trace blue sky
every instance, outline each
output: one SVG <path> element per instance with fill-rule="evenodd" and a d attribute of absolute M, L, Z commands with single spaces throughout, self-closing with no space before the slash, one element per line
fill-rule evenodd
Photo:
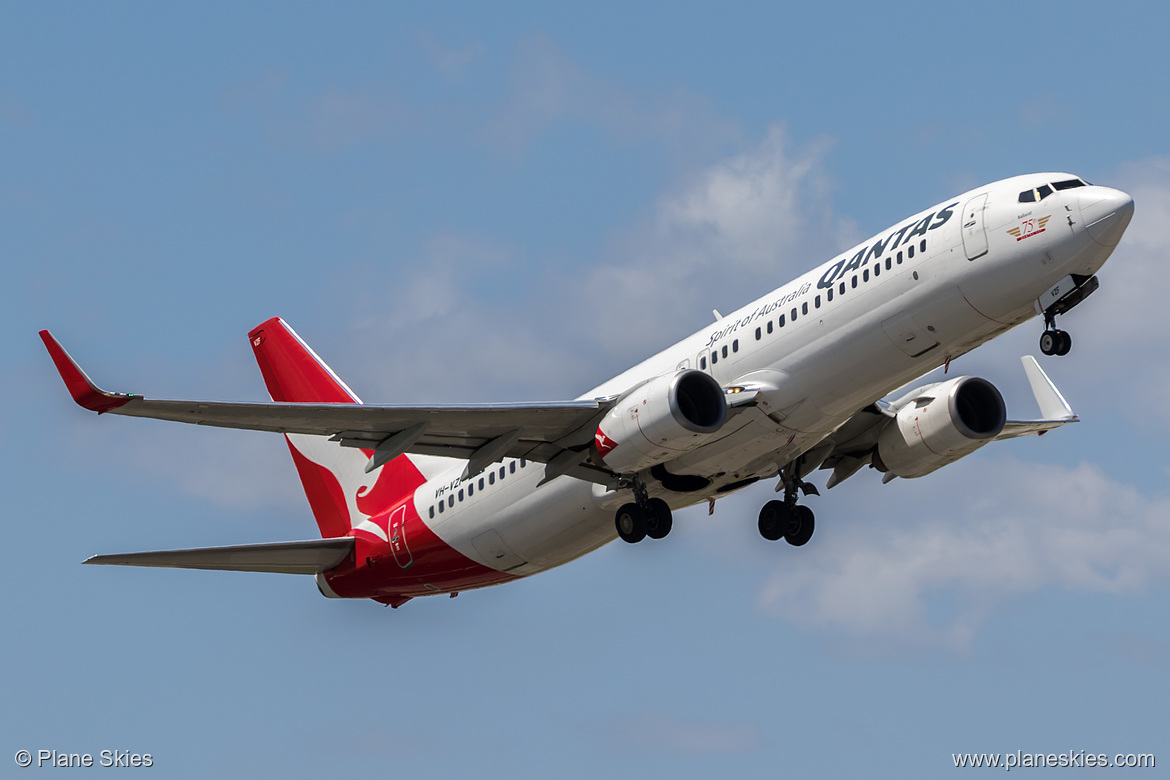
<path fill-rule="evenodd" d="M 1170 102 L 1161 5 L 1068 3 L 958 5 L 590 4 L 552 10 L 545 4 L 10 4 L 0 11 L 0 222 L 5 283 L 0 288 L 5 387 L 0 449 L 6 475 L 2 748 L 97 753 L 108 748 L 152 753 L 155 776 L 377 772 L 409 777 L 811 775 L 938 776 L 957 752 L 1147 752 L 1169 763 L 1170 463 L 1170 361 L 1159 318 L 1170 279 Z M 94 553 L 310 538 L 315 528 L 279 437 L 94 416 L 72 406 L 35 333 L 49 326 L 100 384 L 156 397 L 265 398 L 245 332 L 280 314 L 369 402 L 548 400 L 573 397 L 659 349 L 908 214 L 982 182 L 1039 170 L 1066 170 L 1132 193 L 1137 215 L 1092 298 L 1064 319 L 1074 352 L 1042 363 L 1084 421 L 1048 436 L 996 444 L 931 476 L 884 486 L 868 471 L 814 500 L 818 537 L 802 550 L 761 542 L 754 521 L 772 486 L 757 485 L 704 510 L 682 512 L 667 543 L 613 546 L 522 583 L 391 609 L 322 599 L 307 577 L 80 567 Z M 1016 418 L 1035 414 L 1017 356 L 1037 352 L 1034 322 L 957 361 L 955 370 L 995 381 Z"/>

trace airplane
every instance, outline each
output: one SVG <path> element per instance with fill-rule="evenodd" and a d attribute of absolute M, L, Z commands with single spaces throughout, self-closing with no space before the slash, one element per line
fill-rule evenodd
<path fill-rule="evenodd" d="M 799 547 L 810 541 L 816 519 L 801 497 L 820 493 L 807 479 L 817 469 L 830 470 L 829 489 L 868 466 L 882 473 L 882 482 L 923 477 L 995 440 L 1045 432 L 1079 419 L 1032 356 L 1021 358 L 1042 418 L 1009 422 L 1000 390 L 984 378 L 959 376 L 919 387 L 890 401 L 886 396 L 1027 320 L 1042 317 L 1041 353 L 1065 356 L 1072 339 L 1055 321 L 1098 288 L 1097 272 L 1115 249 L 1133 215 L 1131 196 L 1066 173 L 1042 173 L 1013 177 L 965 192 L 906 219 L 725 317 L 714 311 L 715 322 L 569 402 L 413 406 L 365 404 L 281 318 L 268 319 L 247 334 L 272 403 L 243 403 L 160 400 L 99 389 L 47 330 L 39 332 L 74 401 L 90 411 L 283 434 L 322 538 L 300 541 L 93 556 L 84 563 L 310 574 L 327 598 L 368 598 L 396 608 L 416 597 L 460 592 L 509 582 L 567 563 L 618 538 L 630 543 L 667 537 L 675 510 L 723 497 L 762 479 L 778 478 L 779 499 L 764 504 L 757 519 L 761 537 Z"/>

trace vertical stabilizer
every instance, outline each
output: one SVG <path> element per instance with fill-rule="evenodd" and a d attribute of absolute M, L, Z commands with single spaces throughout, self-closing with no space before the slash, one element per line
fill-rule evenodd
<path fill-rule="evenodd" d="M 401 456 L 367 474 L 365 468 L 371 452 L 344 446 L 325 437 L 291 434 L 286 436 L 292 457 L 322 536 L 327 538 L 343 536 L 365 519 L 386 512 L 410 497 L 426 479 L 407 455 Z M 300 403 L 361 403 L 360 399 L 281 318 L 272 318 L 250 331 L 249 338 L 270 396 L 277 402 Z"/>

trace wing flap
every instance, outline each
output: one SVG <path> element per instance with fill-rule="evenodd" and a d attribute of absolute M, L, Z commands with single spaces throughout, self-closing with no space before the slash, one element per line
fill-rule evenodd
<path fill-rule="evenodd" d="M 276 573 L 307 574 L 311 575 L 335 567 L 351 554 L 354 544 L 353 536 L 313 540 L 117 554 L 91 556 L 84 564 L 242 571 Z"/>

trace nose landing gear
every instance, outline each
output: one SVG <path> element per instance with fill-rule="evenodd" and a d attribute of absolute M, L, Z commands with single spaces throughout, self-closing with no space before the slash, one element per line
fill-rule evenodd
<path fill-rule="evenodd" d="M 1055 319 L 1057 315 L 1063 314 L 1077 305 L 1096 290 L 1100 284 L 1095 276 L 1088 277 L 1072 274 L 1065 277 L 1038 299 L 1037 310 L 1040 305 L 1039 301 L 1054 301 L 1042 311 L 1046 328 L 1040 339 L 1040 349 L 1043 354 L 1062 356 L 1069 354 L 1072 343 L 1071 336 L 1066 332 L 1056 328 Z"/>
<path fill-rule="evenodd" d="M 1042 353 L 1046 355 L 1053 355 L 1062 356 L 1067 355 L 1071 348 L 1072 342 L 1070 333 L 1055 328 L 1054 320 L 1049 319 L 1048 326 L 1040 338 L 1039 346 Z"/>

